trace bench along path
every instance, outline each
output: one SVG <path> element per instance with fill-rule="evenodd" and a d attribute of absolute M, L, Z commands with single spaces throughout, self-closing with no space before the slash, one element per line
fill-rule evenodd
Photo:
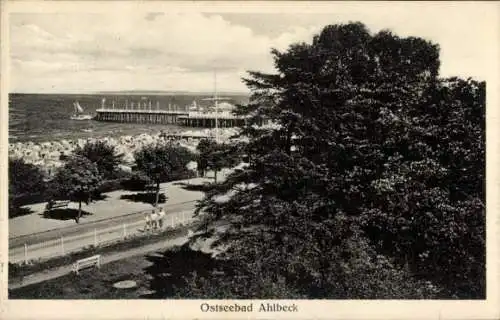
<path fill-rule="evenodd" d="M 82 270 L 90 267 L 94 267 L 99 269 L 101 264 L 101 255 L 99 254 L 93 256 L 77 260 L 72 266 L 72 271 L 77 274 Z"/>
<path fill-rule="evenodd" d="M 52 203 L 48 202 L 45 208 L 45 212 L 49 212 L 54 209 L 63 208 L 67 208 L 69 204 L 72 201 L 66 200 L 62 200 L 64 201 L 56 201 Z"/>
<path fill-rule="evenodd" d="M 116 253 L 112 253 L 102 254 L 100 260 L 100 265 L 103 265 L 112 262 L 153 252 L 161 250 L 165 250 L 183 244 L 188 240 L 187 235 L 172 239 L 164 240 L 151 244 Z M 42 282 L 54 279 L 63 276 L 72 272 L 73 265 L 64 266 L 47 270 L 27 276 L 20 282 L 16 282 L 9 280 L 8 289 L 14 289 Z"/>

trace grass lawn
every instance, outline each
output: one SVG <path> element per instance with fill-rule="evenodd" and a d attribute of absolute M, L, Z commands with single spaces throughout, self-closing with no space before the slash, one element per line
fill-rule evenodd
<path fill-rule="evenodd" d="M 100 269 L 81 270 L 80 275 L 70 274 L 51 280 L 15 289 L 9 290 L 9 299 L 162 299 L 175 296 L 176 289 L 185 285 L 183 278 L 195 270 L 199 275 L 210 273 L 216 265 L 215 261 L 210 253 L 206 253 L 209 248 L 210 240 L 197 247 L 203 250 L 194 249 L 188 244 L 173 247 L 166 250 L 162 250 L 120 260 L 103 265 Z M 115 289 L 112 284 L 125 280 L 131 280 L 136 281 L 138 287 L 131 289 Z"/>
<path fill-rule="evenodd" d="M 143 270 L 152 265 L 152 262 L 148 261 L 146 256 L 138 256 L 103 265 L 100 269 L 90 269 L 80 272 L 81 275 L 69 274 L 59 278 L 44 282 L 12 290 L 9 290 L 9 299 L 139 299 L 144 294 L 148 293 L 149 283 L 150 276 Z M 113 283 L 123 280 L 133 280 L 137 282 L 137 288 L 131 289 L 114 289 Z"/>

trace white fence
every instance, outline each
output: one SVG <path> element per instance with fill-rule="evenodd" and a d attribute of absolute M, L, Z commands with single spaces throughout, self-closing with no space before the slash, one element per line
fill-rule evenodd
<path fill-rule="evenodd" d="M 126 238 L 140 234 L 147 234 L 156 231 L 145 231 L 145 220 L 141 220 L 131 223 L 123 223 L 113 226 L 100 229 L 94 229 L 93 231 L 82 234 L 70 236 L 62 236 L 59 238 L 32 244 L 26 243 L 22 246 L 9 249 L 9 262 L 14 263 L 27 263 L 32 260 L 45 259 L 61 256 L 87 248 L 91 246 L 98 247 L 125 240 Z M 186 211 L 165 215 L 163 228 L 173 228 L 193 222 L 192 212 Z"/>

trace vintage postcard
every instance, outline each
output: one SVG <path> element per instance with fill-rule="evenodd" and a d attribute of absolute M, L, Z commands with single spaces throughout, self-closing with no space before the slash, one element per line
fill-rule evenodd
<path fill-rule="evenodd" d="M 328 2 L 4 1 L 1 5 L 1 83 L 2 225 L 0 318 L 5 319 L 499 319 L 499 143 L 500 4 L 493 2 Z"/>

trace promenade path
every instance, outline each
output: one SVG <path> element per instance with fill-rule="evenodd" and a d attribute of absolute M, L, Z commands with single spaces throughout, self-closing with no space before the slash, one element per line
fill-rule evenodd
<path fill-rule="evenodd" d="M 44 232 L 65 229 L 85 229 L 87 224 L 129 215 L 143 210 L 152 209 L 151 204 L 140 202 L 136 202 L 126 199 L 121 199 L 121 196 L 134 194 L 138 192 L 130 191 L 121 190 L 110 192 L 105 194 L 106 198 L 89 204 L 89 205 L 82 204 L 82 210 L 91 214 L 83 215 L 78 225 L 73 219 L 63 220 L 49 219 L 42 216 L 46 203 L 40 203 L 23 206 L 33 212 L 30 214 L 9 219 L 9 241 L 26 236 Z M 193 179 L 171 182 L 160 184 L 167 196 L 167 202 L 161 205 L 166 206 L 168 215 L 168 208 L 174 208 L 182 204 L 191 203 L 191 209 L 193 208 L 196 201 L 202 199 L 204 193 L 197 191 L 190 191 L 183 188 L 183 184 L 199 184 L 212 180 L 205 178 L 195 178 Z M 70 202 L 69 208 L 78 209 L 78 203 Z"/>
<path fill-rule="evenodd" d="M 119 252 L 114 252 L 106 253 L 101 255 L 101 265 L 133 257 L 146 255 L 149 253 L 167 250 L 173 247 L 185 244 L 189 240 L 188 236 L 182 236 L 174 238 L 160 241 L 140 247 L 134 248 Z M 65 265 L 29 275 L 24 277 L 23 279 L 9 279 L 8 289 L 14 289 L 37 283 L 54 279 L 70 273 L 72 266 L 70 265 Z M 211 240 L 204 240 L 206 241 L 201 241 L 191 247 L 195 250 L 200 250 L 206 252 L 213 252 L 210 248 Z"/>
<path fill-rule="evenodd" d="M 27 246 L 25 250 L 24 244 L 9 244 L 9 262 L 14 263 L 19 263 L 28 260 L 46 259 L 55 257 L 78 251 L 83 248 L 98 244 L 100 246 L 126 240 L 122 225 L 113 225 L 99 228 L 95 234 L 92 232 L 83 232 L 72 234 L 64 233 L 64 243 L 60 238 L 56 237 L 44 240 L 40 240 L 36 235 L 31 237 L 27 242 Z M 166 215 L 166 226 L 171 227 L 177 227 L 181 224 L 188 224 L 193 218 L 193 209 L 186 211 L 182 211 L 172 212 Z M 129 237 L 138 234 L 144 234 L 144 222 L 141 215 L 137 220 L 127 224 L 126 231 L 126 236 Z"/>
<path fill-rule="evenodd" d="M 73 219 L 63 220 L 43 218 L 44 203 L 25 206 L 34 213 L 14 218 L 9 220 L 9 261 L 14 263 L 34 259 L 43 259 L 63 255 L 91 245 L 117 241 L 123 237 L 132 235 L 143 231 L 144 225 L 144 211 L 153 209 L 151 204 L 122 199 L 122 195 L 132 194 L 136 192 L 120 190 L 105 194 L 105 199 L 83 206 L 83 210 L 91 214 L 82 216 L 78 225 Z M 166 226 L 174 226 L 192 219 L 197 200 L 203 199 L 203 192 L 186 190 L 185 185 L 199 185 L 212 181 L 210 175 L 206 178 L 197 178 L 160 184 L 167 196 L 167 202 L 161 205 L 165 208 L 166 216 L 165 222 Z M 231 170 L 225 170 L 219 174 L 222 181 Z M 70 203 L 71 208 L 77 207 L 78 203 Z"/>

